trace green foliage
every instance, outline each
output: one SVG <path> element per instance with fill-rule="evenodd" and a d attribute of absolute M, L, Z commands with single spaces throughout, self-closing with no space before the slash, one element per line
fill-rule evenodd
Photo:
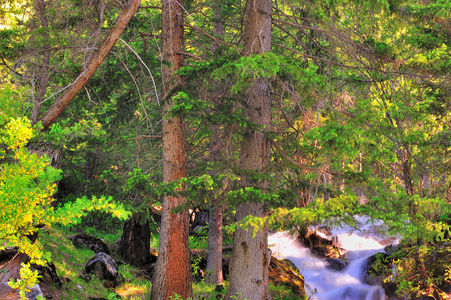
<path fill-rule="evenodd" d="M 226 199 L 230 204 L 237 205 L 243 203 L 272 203 L 277 202 L 278 198 L 278 194 L 268 192 L 266 189 L 257 187 L 242 187 L 240 188 L 234 189 L 230 191 L 226 194 Z"/>
<path fill-rule="evenodd" d="M 381 196 L 372 198 L 372 200 L 363 207 L 363 211 L 367 212 L 372 218 L 383 220 L 390 228 L 388 234 L 402 236 L 405 241 L 414 242 L 420 241 L 426 243 L 445 239 L 445 235 L 450 233 L 450 226 L 439 218 L 450 213 L 451 205 L 440 198 L 422 198 L 418 195 L 409 196 L 402 192 L 397 195 L 392 195 L 389 200 Z"/>
<path fill-rule="evenodd" d="M 30 154 L 25 146 L 32 135 L 32 130 L 28 120 L 24 119 L 11 119 L 7 122 L 0 125 L 1 130 L 0 135 L 0 175 L 0 217 L 0 249 L 10 246 L 19 246 L 19 251 L 26 253 L 30 256 L 31 262 L 43 264 L 43 254 L 37 245 L 31 245 L 30 241 L 22 236 L 34 234 L 37 225 L 50 225 L 53 221 L 49 213 L 54 208 L 51 208 L 52 196 L 55 190 L 54 180 L 58 180 L 60 172 L 48 166 L 48 160 L 45 156 L 39 157 L 35 154 Z"/>
<path fill-rule="evenodd" d="M 338 226 L 344 224 L 355 226 L 357 223 L 353 216 L 360 211 L 360 209 L 356 196 L 343 195 L 335 198 L 332 198 L 324 204 L 321 202 L 311 203 L 306 206 L 301 208 L 297 207 L 290 209 L 280 207 L 271 212 L 269 216 L 261 218 L 250 215 L 243 219 L 240 225 L 243 229 L 248 230 L 252 229 L 254 234 L 259 230 L 261 230 L 265 224 L 276 230 L 286 230 L 290 231 L 297 230 L 299 233 L 305 225 L 315 222 L 324 222 L 332 226 Z"/>
<path fill-rule="evenodd" d="M 111 201 L 111 198 L 102 197 L 89 200 L 85 197 L 54 210 L 52 203 L 56 186 L 54 182 L 60 178 L 60 171 L 48 165 L 50 160 L 45 156 L 39 157 L 35 154 L 31 154 L 25 146 L 34 133 L 27 118 L 6 120 L 2 119 L 0 135 L 0 184 L 0 237 L 0 250 L 12 246 L 19 246 L 19 252 L 27 254 L 30 258 L 30 262 L 42 265 L 50 258 L 49 254 L 42 251 L 42 247 L 38 243 L 32 244 L 26 236 L 30 236 L 38 231 L 38 227 L 44 225 L 51 226 L 56 223 L 65 224 L 72 224 L 80 220 L 86 210 L 102 210 L 108 212 L 121 219 L 126 219 L 130 213 L 125 211 L 121 205 L 117 205 Z M 29 265 L 24 265 L 21 271 L 22 279 L 10 283 L 11 287 L 20 289 L 22 299 L 26 290 L 35 284 L 37 277 L 37 273 L 30 270 Z"/>
<path fill-rule="evenodd" d="M 279 74 L 283 77 L 289 76 L 295 81 L 300 81 L 304 84 L 305 88 L 314 85 L 324 86 L 325 82 L 325 78 L 317 74 L 318 67 L 315 65 L 310 65 L 306 68 L 301 68 L 294 62 L 281 55 L 278 55 L 273 52 L 265 52 L 261 54 L 253 54 L 249 56 L 242 57 L 236 61 L 230 62 L 226 64 L 212 73 L 212 78 L 218 80 L 233 76 L 236 80 L 236 83 L 232 86 L 231 91 L 236 93 L 249 88 L 250 84 L 254 82 L 258 78 L 273 78 Z"/>
<path fill-rule="evenodd" d="M 292 292 L 290 289 L 283 285 L 274 285 L 274 284 L 270 282 L 269 284 L 269 288 L 272 299 L 277 300 L 296 300 L 300 299 L 300 297 Z"/>
<path fill-rule="evenodd" d="M 449 17 L 451 10 L 451 3 L 446 0 L 438 0 L 432 1 L 427 3 L 411 1 L 406 7 L 407 12 L 413 14 L 418 14 L 419 17 L 431 16 L 431 15 L 443 18 Z"/>
<path fill-rule="evenodd" d="M 195 256 L 192 255 L 190 256 L 191 270 L 193 277 L 199 274 L 200 270 L 201 270 L 199 264 L 200 264 L 202 260 L 202 256 L 201 255 Z"/>
<path fill-rule="evenodd" d="M 189 236 L 189 248 L 192 249 L 208 249 L 208 232 L 207 228 L 203 228 L 200 232 L 196 232 L 196 234 L 194 235 Z"/>
<path fill-rule="evenodd" d="M 125 210 L 122 204 L 113 202 L 111 196 L 108 197 L 104 196 L 99 197 L 93 196 L 92 199 L 89 199 L 85 196 L 82 197 L 73 202 L 69 202 L 58 208 L 52 215 L 60 224 L 65 225 L 71 225 L 76 224 L 80 222 L 82 217 L 87 215 L 89 211 L 90 212 L 95 210 L 104 212 L 108 213 L 121 220 L 127 220 L 131 215 L 130 211 Z"/>
<path fill-rule="evenodd" d="M 74 123 L 70 118 L 63 120 L 59 123 L 52 123 L 48 132 L 42 132 L 38 131 L 36 138 L 38 141 L 46 143 L 50 143 L 57 147 L 61 147 L 65 148 L 70 145 L 74 145 L 76 146 L 70 150 L 76 151 L 77 150 L 86 149 L 88 146 L 88 138 L 91 143 L 96 140 L 98 141 L 104 137 L 106 133 L 104 129 L 102 129 L 101 125 L 96 119 L 84 120 Z M 41 129 L 39 123 L 36 129 Z"/>
<path fill-rule="evenodd" d="M 289 210 L 285 208 L 276 208 L 269 216 L 262 218 L 247 216 L 239 225 L 246 230 L 253 229 L 254 234 L 266 224 L 277 230 L 301 230 L 305 224 L 316 222 L 324 223 L 334 227 L 346 224 L 352 227 L 358 227 L 359 223 L 354 219 L 354 215 L 367 215 L 376 220 L 382 220 L 388 227 L 388 236 L 402 236 L 406 242 L 417 242 L 426 243 L 444 240 L 450 232 L 450 226 L 438 218 L 450 213 L 451 205 L 442 199 L 436 199 L 422 198 L 417 195 L 408 196 L 401 192 L 398 196 L 391 194 L 390 200 L 376 196 L 363 205 L 359 204 L 357 197 L 346 195 L 332 198 L 325 203 L 320 202 L 312 203 L 304 207 Z"/>
<path fill-rule="evenodd" d="M 0 125 L 7 121 L 7 119 L 12 118 L 18 118 L 23 116 L 23 112 L 28 106 L 27 102 L 22 95 L 23 90 L 18 86 L 13 84 L 9 84 L 5 83 L 6 84 L 0 84 Z"/>
<path fill-rule="evenodd" d="M 424 53 L 420 53 L 416 54 L 408 60 L 408 65 L 414 68 L 418 68 L 420 70 L 424 70 L 432 73 L 443 74 L 448 74 L 451 69 L 451 52 L 448 45 L 443 44 L 439 46 Z"/>
<path fill-rule="evenodd" d="M 30 269 L 30 265 L 28 262 L 27 264 L 23 263 L 20 265 L 22 266 L 20 270 L 20 279 L 16 280 L 11 280 L 8 284 L 12 289 L 16 289 L 19 290 L 19 294 L 21 299 L 27 299 L 25 292 L 29 292 L 31 287 L 32 287 L 37 284 L 39 276 L 37 270 L 34 270 L 34 271 Z"/>
<path fill-rule="evenodd" d="M 438 293 L 442 293 L 438 287 L 449 281 L 449 263 L 451 259 L 451 253 L 449 247 L 444 243 L 437 243 L 418 245 L 413 245 L 408 243 L 402 242 L 396 251 L 390 255 L 382 254 L 377 255 L 375 261 L 370 268 L 370 276 L 384 278 L 384 281 L 394 283 L 396 287 L 396 293 L 401 297 L 415 298 Z"/>
<path fill-rule="evenodd" d="M 23 52 L 25 44 L 22 39 L 24 34 L 23 28 L 19 28 L 15 28 L 5 29 L 0 29 L 0 53 L 2 53 L 2 57 L 8 59 L 15 59 L 22 50 Z"/>

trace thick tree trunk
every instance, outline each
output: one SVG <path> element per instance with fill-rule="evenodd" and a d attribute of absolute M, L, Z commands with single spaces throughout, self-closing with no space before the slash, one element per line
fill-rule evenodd
<path fill-rule="evenodd" d="M 183 60 L 182 54 L 183 50 L 183 0 L 162 0 L 162 58 L 171 65 L 164 66 L 162 71 L 163 81 L 163 94 L 166 98 L 163 110 L 163 119 L 162 123 L 163 129 L 162 153 L 163 157 L 162 168 L 164 182 L 171 182 L 186 177 L 187 173 L 186 159 L 185 140 L 183 129 L 183 117 L 168 117 L 168 111 L 173 104 L 172 100 L 168 96 L 172 90 L 181 84 L 181 79 L 173 73 L 182 66 Z M 185 300 L 192 295 L 188 238 L 189 228 L 189 216 L 187 211 L 181 211 L 177 213 L 171 213 L 172 209 L 184 203 L 186 199 L 181 196 L 165 196 L 163 202 L 162 209 L 159 253 L 153 281 L 150 300 L 164 300 L 168 299 L 176 294 Z"/>
<path fill-rule="evenodd" d="M 268 286 L 268 268 L 270 260 L 270 251 L 268 247 L 268 232 L 267 227 L 260 231 L 252 239 L 252 232 L 238 228 L 235 232 L 231 262 L 230 286 L 225 298 L 230 300 L 234 296 L 238 295 L 249 300 L 262 300 L 271 299 Z M 249 89 L 247 114 L 251 123 L 262 125 L 262 129 L 252 129 L 247 133 L 246 140 L 241 145 L 240 166 L 244 169 L 262 171 L 270 162 L 270 142 L 265 138 L 263 130 L 269 131 L 271 123 L 270 106 L 270 89 L 267 79 L 261 78 L 255 81 Z M 261 53 L 271 50 L 271 17 L 272 5 L 271 0 L 255 0 L 246 2 L 246 14 L 244 38 L 245 51 L 247 55 L 254 53 Z M 237 208 L 236 217 L 238 222 L 248 215 L 262 217 L 266 214 L 263 203 L 244 203 Z"/>
<path fill-rule="evenodd" d="M 150 262 L 151 257 L 150 252 L 150 231 L 149 224 L 148 220 L 142 217 L 141 218 L 137 215 L 135 215 L 125 222 L 124 226 L 123 231 L 119 246 L 119 253 L 124 261 L 131 265 L 136 266 L 142 266 Z"/>
<path fill-rule="evenodd" d="M 217 285 L 224 281 L 222 269 L 222 251 L 223 233 L 222 229 L 223 223 L 223 207 L 221 202 L 221 198 L 213 196 L 209 212 L 209 224 L 208 247 L 208 251 L 206 271 L 206 283 Z M 211 125 L 212 135 L 210 142 L 210 161 L 214 163 L 220 161 L 221 157 L 221 147 L 222 145 L 218 123 Z M 213 31 L 218 36 L 223 36 L 224 27 L 223 23 L 220 19 L 220 15 L 222 7 L 222 3 L 216 3 L 214 9 L 214 15 L 215 21 L 213 25 Z M 214 43 L 213 50 L 216 50 L 218 44 Z M 214 98 L 219 98 L 219 95 L 214 95 Z M 216 175 L 213 172 L 212 175 Z"/>
<path fill-rule="evenodd" d="M 142 0 L 129 0 L 123 8 L 121 13 L 112 29 L 111 29 L 101 45 L 98 52 L 92 56 L 92 58 L 82 70 L 81 74 L 67 87 L 63 93 L 44 114 L 40 120 L 45 130 L 70 103 L 84 86 L 100 65 L 124 30 L 129 21 L 134 15 L 139 7 L 140 1 Z"/>

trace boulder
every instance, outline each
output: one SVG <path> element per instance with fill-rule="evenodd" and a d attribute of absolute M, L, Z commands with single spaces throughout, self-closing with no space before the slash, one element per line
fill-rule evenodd
<path fill-rule="evenodd" d="M 208 225 L 209 215 L 209 211 L 202 210 L 198 208 L 197 208 L 191 212 L 190 221 L 190 234 L 197 233 L 201 232 L 203 228 L 208 228 L 207 223 Z"/>
<path fill-rule="evenodd" d="M 5 300 L 19 300 L 20 298 L 19 292 L 16 290 L 14 290 L 5 283 L 1 283 L 0 286 L 0 299 Z M 44 300 L 44 296 L 41 289 L 39 285 L 34 285 L 30 290 L 30 291 L 25 293 L 26 298 L 29 300 L 36 300 L 38 296 L 42 297 Z"/>
<path fill-rule="evenodd" d="M 326 261 L 327 263 L 326 268 L 332 270 L 337 271 L 341 271 L 345 269 L 349 264 L 349 260 L 345 258 L 327 258 Z"/>
<path fill-rule="evenodd" d="M 107 245 L 100 239 L 91 235 L 83 233 L 79 234 L 73 235 L 68 239 L 70 239 L 75 247 L 84 249 L 88 249 L 94 252 L 94 253 L 98 253 L 102 252 L 107 254 L 110 255 L 110 253 Z"/>
<path fill-rule="evenodd" d="M 115 287 L 119 285 L 118 274 L 118 268 L 116 263 L 113 258 L 109 255 L 102 252 L 100 252 L 90 259 L 85 268 L 87 274 L 92 274 L 96 276 L 101 280 L 105 280 L 104 285 L 110 287 Z"/>
<path fill-rule="evenodd" d="M 346 250 L 335 245 L 334 245 L 333 241 L 323 237 L 315 231 L 308 231 L 303 234 L 298 236 L 299 240 L 305 245 L 303 246 L 310 248 L 312 253 L 321 258 L 341 258 L 345 254 Z"/>
<path fill-rule="evenodd" d="M 382 286 L 388 299 L 395 299 L 397 286 L 392 276 L 393 270 L 392 260 L 389 254 L 385 253 L 377 253 L 367 258 L 367 263 L 363 277 L 364 282 L 370 285 L 376 286 L 377 285 Z M 379 266 L 376 268 L 375 264 L 376 260 L 380 262 Z"/>
<path fill-rule="evenodd" d="M 30 291 L 25 293 L 25 296 L 30 300 L 35 300 L 40 296 L 43 300 L 44 298 L 44 296 L 40 287 L 38 284 L 35 284 L 30 290 Z"/>
<path fill-rule="evenodd" d="M 49 284 L 54 284 L 60 287 L 61 287 L 63 283 L 60 279 L 57 274 L 55 265 L 50 262 L 46 262 L 48 263 L 44 266 L 36 265 L 32 265 L 32 268 L 38 271 L 39 277 L 40 275 L 39 282 Z"/>
<path fill-rule="evenodd" d="M 299 272 L 292 268 L 292 262 L 286 262 L 289 260 L 280 260 L 271 255 L 271 259 L 269 267 L 269 275 L 268 273 L 269 281 L 276 285 L 283 285 L 289 288 L 295 294 L 301 299 L 305 298 L 304 278 Z"/>

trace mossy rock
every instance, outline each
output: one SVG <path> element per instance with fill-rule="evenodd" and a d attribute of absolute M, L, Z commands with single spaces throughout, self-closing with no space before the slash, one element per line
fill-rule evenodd
<path fill-rule="evenodd" d="M 285 286 L 291 290 L 294 294 L 298 295 L 301 299 L 305 297 L 305 290 L 304 286 L 305 282 L 303 277 L 298 271 L 296 267 L 293 268 L 293 262 L 286 260 L 280 260 L 271 255 L 271 260 L 269 268 L 269 281 L 276 285 L 281 285 Z"/>

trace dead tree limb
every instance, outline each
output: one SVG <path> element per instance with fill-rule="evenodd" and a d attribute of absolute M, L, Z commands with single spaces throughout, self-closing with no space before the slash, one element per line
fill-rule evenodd
<path fill-rule="evenodd" d="M 141 0 L 129 0 L 117 19 L 116 23 L 106 37 L 99 48 L 98 52 L 95 53 L 82 70 L 78 77 L 67 87 L 63 93 L 44 114 L 39 121 L 41 121 L 43 126 L 44 131 L 71 102 L 91 77 L 107 55 L 124 30 L 130 20 L 138 10 Z"/>

